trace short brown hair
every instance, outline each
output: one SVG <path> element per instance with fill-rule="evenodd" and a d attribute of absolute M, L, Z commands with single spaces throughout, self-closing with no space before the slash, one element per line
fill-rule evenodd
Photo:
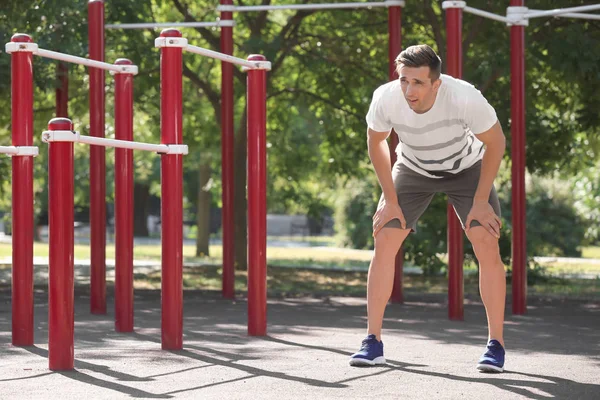
<path fill-rule="evenodd" d="M 401 66 L 404 66 L 412 68 L 416 68 L 426 66 L 430 67 L 430 72 L 429 76 L 432 82 L 440 78 L 442 62 L 440 58 L 430 46 L 426 45 L 414 45 L 407 48 L 398 55 L 395 61 L 398 73 Z"/>

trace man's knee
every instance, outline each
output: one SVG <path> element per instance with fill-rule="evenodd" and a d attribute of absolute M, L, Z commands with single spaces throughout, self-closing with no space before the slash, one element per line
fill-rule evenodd
<path fill-rule="evenodd" d="M 403 242 L 411 231 L 410 229 L 402 229 L 396 228 L 384 227 L 376 234 L 375 239 L 375 253 L 397 253 L 401 246 Z"/>
<path fill-rule="evenodd" d="M 472 243 L 475 254 L 480 263 L 495 262 L 501 260 L 499 250 L 498 239 L 481 226 L 477 226 L 470 229 L 467 235 L 471 243 Z"/>

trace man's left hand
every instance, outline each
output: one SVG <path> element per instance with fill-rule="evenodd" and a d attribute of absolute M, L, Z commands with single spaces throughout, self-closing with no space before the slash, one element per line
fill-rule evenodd
<path fill-rule="evenodd" d="M 467 233 L 469 231 L 471 222 L 475 220 L 479 222 L 491 235 L 498 239 L 500 238 L 500 230 L 502 226 L 501 220 L 495 213 L 491 205 L 486 201 L 475 201 L 467 217 L 467 220 L 465 225 Z"/>

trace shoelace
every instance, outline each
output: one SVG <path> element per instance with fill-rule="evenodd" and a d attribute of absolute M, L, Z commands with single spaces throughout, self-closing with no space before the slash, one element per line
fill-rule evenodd
<path fill-rule="evenodd" d="M 496 345 L 487 345 L 487 350 L 484 355 L 484 356 L 489 357 L 496 359 L 499 358 L 500 352 L 500 347 Z M 498 354 L 495 353 L 498 352 Z"/>
<path fill-rule="evenodd" d="M 369 350 L 372 340 L 370 339 L 365 339 L 361 342 L 361 346 L 360 351 L 366 350 L 367 351 Z"/>

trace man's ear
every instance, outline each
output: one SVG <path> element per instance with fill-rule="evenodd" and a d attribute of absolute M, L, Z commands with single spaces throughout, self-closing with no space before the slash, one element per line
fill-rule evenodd
<path fill-rule="evenodd" d="M 437 91 L 441 85 L 442 82 L 440 78 L 437 78 L 432 84 L 433 88 L 437 93 Z"/>

